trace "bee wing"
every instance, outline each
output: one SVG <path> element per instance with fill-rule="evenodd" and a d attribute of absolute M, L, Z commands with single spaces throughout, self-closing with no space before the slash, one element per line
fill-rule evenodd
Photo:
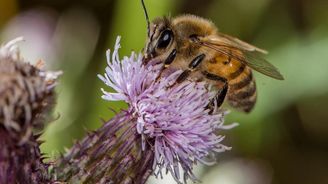
<path fill-rule="evenodd" d="M 221 40 L 226 40 L 226 44 L 231 44 L 235 46 L 251 52 L 258 52 L 264 54 L 268 54 L 268 51 L 261 49 L 255 46 L 243 41 L 239 39 L 222 33 L 218 33 L 219 37 L 215 38 L 216 37 L 210 38 L 214 41 L 221 37 Z"/>
<path fill-rule="evenodd" d="M 212 49 L 222 54 L 226 55 L 239 61 L 245 64 L 251 68 L 263 74 L 276 79 L 280 80 L 284 80 L 284 78 L 277 68 L 263 58 L 262 58 L 260 54 L 266 54 L 267 51 L 258 48 L 231 36 L 224 35 L 224 37 L 216 37 L 198 38 L 197 43 L 202 46 Z M 238 52 L 231 52 L 231 50 L 240 51 Z M 219 35 L 221 36 L 221 32 Z"/>

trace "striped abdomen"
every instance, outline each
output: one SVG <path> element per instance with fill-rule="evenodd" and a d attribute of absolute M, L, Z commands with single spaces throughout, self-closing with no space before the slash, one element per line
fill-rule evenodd
<path fill-rule="evenodd" d="M 235 108 L 239 109 L 245 112 L 250 112 L 254 106 L 256 101 L 256 88 L 255 81 L 253 78 L 252 72 L 250 68 L 236 59 L 230 58 L 228 56 L 216 53 L 216 56 L 207 62 L 206 63 L 206 68 L 208 72 L 224 78 L 228 81 L 228 92 L 226 98 L 231 106 Z M 219 84 L 220 88 L 222 84 L 220 82 Z"/>
<path fill-rule="evenodd" d="M 239 109 L 245 112 L 250 112 L 254 106 L 256 101 L 257 94 L 256 93 L 256 86 L 255 81 L 253 77 L 252 72 L 250 68 L 243 64 L 241 64 L 239 69 L 233 74 L 235 75 L 230 75 L 230 78 L 228 83 L 229 85 L 227 98 L 230 105 L 235 108 Z"/>

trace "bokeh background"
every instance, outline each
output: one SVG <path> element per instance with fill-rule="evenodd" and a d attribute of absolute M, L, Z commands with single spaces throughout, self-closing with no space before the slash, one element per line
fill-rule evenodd
<path fill-rule="evenodd" d="M 279 68 L 285 77 L 286 81 L 277 81 L 256 73 L 258 89 L 258 102 L 253 112 L 247 115 L 232 110 L 227 119 L 226 123 L 239 122 L 241 126 L 221 133 L 227 135 L 225 143 L 233 147 L 232 151 L 218 155 L 218 164 L 210 167 L 199 166 L 196 170 L 197 176 L 206 184 L 328 184 L 328 13 L 328 0 L 157 0 L 145 0 L 151 18 L 166 15 L 174 16 L 184 13 L 190 13 L 211 19 L 221 31 L 238 37 L 269 51 L 268 60 Z M 140 52 L 144 45 L 146 34 L 146 25 L 140 0 L 70 0 L 0 0 L 0 43 L 19 36 L 25 36 L 26 43 L 19 44 L 26 59 L 33 63 L 41 59 L 46 61 L 46 69 L 65 71 L 58 87 L 58 101 L 54 114 L 54 121 L 48 125 L 43 138 L 46 142 L 41 146 L 44 153 L 53 158 L 84 136 L 87 130 L 94 130 L 101 125 L 101 119 L 110 119 L 113 115 L 108 107 L 118 110 L 127 107 L 122 103 L 102 101 L 100 88 L 105 86 L 95 77 L 99 73 L 103 73 L 105 65 L 105 50 L 113 47 L 117 34 L 122 36 L 121 56 L 126 55 L 133 51 Z M 162 180 L 150 179 L 149 183 L 175 183 L 169 176 Z"/>

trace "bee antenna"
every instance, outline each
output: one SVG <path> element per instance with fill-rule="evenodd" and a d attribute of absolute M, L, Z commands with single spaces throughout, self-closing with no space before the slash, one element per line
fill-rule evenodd
<path fill-rule="evenodd" d="M 145 16 L 147 23 L 147 34 L 149 38 L 150 36 L 150 23 L 147 11 L 144 1 L 145 0 L 141 0 L 141 1 L 145 15 Z"/>

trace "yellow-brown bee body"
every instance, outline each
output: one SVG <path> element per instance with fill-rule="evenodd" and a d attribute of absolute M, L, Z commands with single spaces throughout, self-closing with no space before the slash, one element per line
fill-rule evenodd
<path fill-rule="evenodd" d="M 251 68 L 256 69 L 265 74 L 278 79 L 282 79 L 280 73 L 271 65 L 263 61 L 265 65 L 265 69 L 255 66 L 256 62 L 252 63 L 253 60 L 248 58 L 248 53 L 265 53 L 265 51 L 222 33 L 218 32 L 216 27 L 211 21 L 192 15 L 183 15 L 172 19 L 166 18 L 156 18 L 150 26 L 150 34 L 147 43 L 145 53 L 145 60 L 156 58 L 161 61 L 165 61 L 165 68 L 171 68 L 185 70 L 186 76 L 198 80 L 205 80 L 217 87 L 219 89 L 227 84 L 227 98 L 230 105 L 245 112 L 249 112 L 253 107 L 256 101 L 256 87 Z M 201 55 L 201 59 L 194 59 Z M 174 58 L 168 60 L 167 58 Z"/>

